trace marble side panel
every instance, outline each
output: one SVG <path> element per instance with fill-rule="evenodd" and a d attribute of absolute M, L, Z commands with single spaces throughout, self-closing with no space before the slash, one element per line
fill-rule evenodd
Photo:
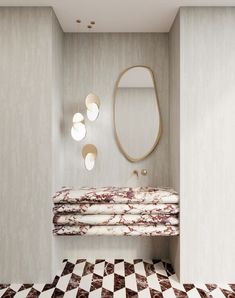
<path fill-rule="evenodd" d="M 160 224 L 153 226 L 88 226 L 60 226 L 56 227 L 53 231 L 55 235 L 76 235 L 80 236 L 87 235 L 99 235 L 122 236 L 173 236 L 179 234 L 179 228 L 176 226 L 168 226 Z"/>
<path fill-rule="evenodd" d="M 54 195 L 53 198 L 54 203 L 112 203 L 136 203 L 147 204 L 170 203 L 179 203 L 179 197 L 177 193 L 173 190 L 167 188 L 143 187 L 130 188 L 128 187 L 102 187 L 100 188 L 82 188 L 75 190 L 68 188 L 63 188 Z"/>
<path fill-rule="evenodd" d="M 53 209 L 55 214 L 113 214 L 111 215 L 120 214 L 175 214 L 179 213 L 179 204 L 56 204 Z"/>
<path fill-rule="evenodd" d="M 54 224 L 59 225 L 67 225 L 71 226 L 84 225 L 146 225 L 152 225 L 160 223 L 168 225 L 177 225 L 179 222 L 177 216 L 165 214 L 145 215 L 147 214 L 139 215 L 135 215 L 128 214 L 124 215 L 55 215 L 53 219 Z"/>

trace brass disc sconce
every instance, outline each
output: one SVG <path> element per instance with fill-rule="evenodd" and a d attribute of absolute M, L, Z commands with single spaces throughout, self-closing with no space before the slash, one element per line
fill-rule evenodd
<path fill-rule="evenodd" d="M 99 97 L 95 94 L 93 93 L 89 93 L 91 94 L 88 94 L 85 100 L 85 102 L 87 110 L 87 118 L 92 122 L 96 120 L 98 118 L 100 105 L 100 101 Z"/>
<path fill-rule="evenodd" d="M 80 141 L 85 138 L 86 134 L 86 129 L 84 120 L 84 116 L 82 114 L 78 112 L 79 113 L 75 113 L 73 117 L 73 125 L 71 129 L 71 134 L 72 138 L 76 141 Z"/>
<path fill-rule="evenodd" d="M 90 171 L 94 168 L 97 155 L 97 148 L 92 144 L 87 144 L 83 147 L 82 151 L 82 155 L 84 159 L 85 168 L 89 171 Z"/>

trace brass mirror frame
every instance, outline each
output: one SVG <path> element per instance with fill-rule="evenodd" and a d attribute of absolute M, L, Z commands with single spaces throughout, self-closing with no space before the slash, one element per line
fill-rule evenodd
<path fill-rule="evenodd" d="M 147 157 L 152 153 L 158 144 L 160 140 L 162 133 L 162 120 L 159 101 L 157 90 L 157 88 L 155 78 L 153 71 L 150 67 L 143 65 L 136 65 L 127 68 L 122 72 L 119 75 L 114 88 L 113 99 L 113 119 L 114 133 L 117 145 L 120 151 L 125 157 L 127 160 L 133 163 L 138 162 L 145 159 Z M 159 114 L 159 130 L 157 135 L 156 133 L 156 138 L 154 143 L 150 150 L 143 156 L 139 158 L 134 158 L 129 155 L 124 149 L 121 144 L 117 131 L 116 122 L 115 112 L 116 102 L 117 90 L 121 79 L 124 74 L 131 69 L 136 67 L 140 67 L 145 68 L 149 71 L 152 78 L 156 101 L 156 113 Z"/>

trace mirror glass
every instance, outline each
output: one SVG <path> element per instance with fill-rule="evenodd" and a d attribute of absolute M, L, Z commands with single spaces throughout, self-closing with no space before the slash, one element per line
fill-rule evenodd
<path fill-rule="evenodd" d="M 146 158 L 155 148 L 160 138 L 161 130 L 161 120 L 159 107 L 156 87 L 152 70 L 150 68 L 143 66 L 134 66 L 124 71 L 119 77 L 115 88 L 114 97 L 114 121 L 116 140 L 120 150 L 129 161 L 136 162 Z"/>

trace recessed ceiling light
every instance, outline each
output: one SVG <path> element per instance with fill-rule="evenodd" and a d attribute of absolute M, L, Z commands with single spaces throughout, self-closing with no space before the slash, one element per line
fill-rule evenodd
<path fill-rule="evenodd" d="M 76 20 L 77 23 L 81 23 L 81 20 L 79 19 Z"/>
<path fill-rule="evenodd" d="M 90 23 L 91 25 L 95 25 L 95 21 L 91 21 Z"/>

